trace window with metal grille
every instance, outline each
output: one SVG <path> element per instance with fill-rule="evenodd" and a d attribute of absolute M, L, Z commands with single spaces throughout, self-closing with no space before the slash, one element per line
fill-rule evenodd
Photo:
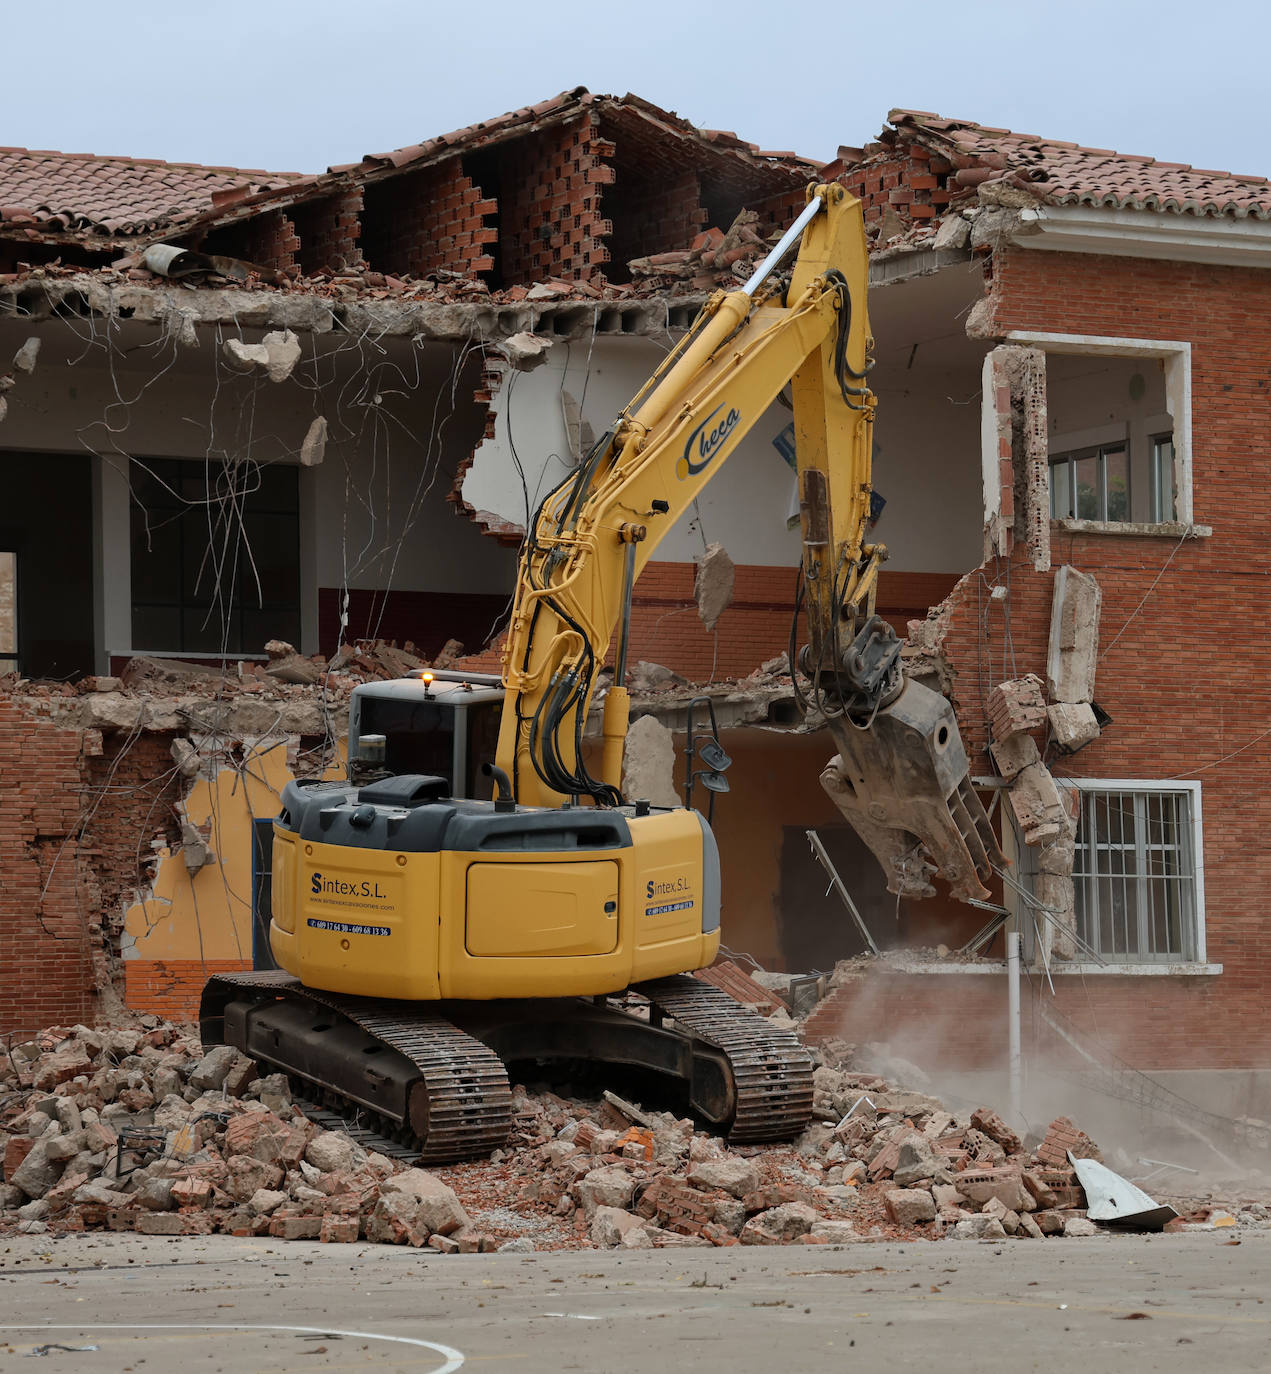
<path fill-rule="evenodd" d="M 1199 784 L 1163 784 L 1082 781 L 1076 784 L 1080 805 L 1073 875 L 1078 935 L 1106 961 L 1134 963 L 1204 961 Z"/>

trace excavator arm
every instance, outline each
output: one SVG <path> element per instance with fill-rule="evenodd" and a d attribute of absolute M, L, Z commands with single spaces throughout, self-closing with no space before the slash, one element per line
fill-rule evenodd
<path fill-rule="evenodd" d="M 526 533 L 504 661 L 505 702 L 497 757 L 519 803 L 546 807 L 584 796 L 599 805 L 618 805 L 629 702 L 624 681 L 632 586 L 659 543 L 788 384 L 793 402 L 803 543 L 800 594 L 808 641 L 798 660 L 810 688 L 804 707 L 823 717 L 840 751 L 822 775 L 826 790 L 880 859 L 893 892 L 928 896 L 933 868 L 962 899 L 987 896 L 981 882 L 999 856 L 988 820 L 969 784 L 967 760 L 949 702 L 902 676 L 896 634 L 874 612 L 878 572 L 887 549 L 868 541 L 874 399 L 868 388 L 867 252 L 860 206 L 841 186 L 811 187 L 804 212 L 742 290 L 713 295 L 690 331 L 572 474 L 544 498 Z M 582 732 L 596 679 L 616 629 L 618 633 L 616 677 L 604 700 L 601 776 L 591 776 L 582 757 Z M 798 245 L 788 286 L 773 272 Z"/>

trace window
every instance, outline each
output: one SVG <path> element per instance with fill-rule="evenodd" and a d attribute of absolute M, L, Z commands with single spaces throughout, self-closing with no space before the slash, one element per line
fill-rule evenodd
<path fill-rule="evenodd" d="M 0 674 L 19 671 L 18 642 L 17 554 L 12 551 L 0 551 Z"/>
<path fill-rule="evenodd" d="M 1130 518 L 1130 470 L 1128 444 L 1118 443 L 1052 456 L 1050 460 L 1051 519 L 1072 518 L 1110 522 L 1124 522 Z"/>
<path fill-rule="evenodd" d="M 1203 961 L 1203 894 L 1200 866 L 1200 790 L 1198 784 L 1150 785 L 1085 781 L 1077 784 L 1080 806 L 1073 875 L 1078 935 L 1108 962 L 1142 963 Z"/>
<path fill-rule="evenodd" d="M 300 631 L 298 473 L 294 466 L 149 459 L 131 462 L 131 517 L 132 639 L 135 650 L 200 655 L 258 653 L 274 637 L 298 644 Z"/>
<path fill-rule="evenodd" d="M 1175 453 L 1172 433 L 1151 436 L 1150 482 L 1151 518 L 1155 523 L 1171 522 L 1176 519 Z"/>

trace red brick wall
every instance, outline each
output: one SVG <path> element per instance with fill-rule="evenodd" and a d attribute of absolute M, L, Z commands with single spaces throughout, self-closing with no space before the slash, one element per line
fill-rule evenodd
<path fill-rule="evenodd" d="M 701 205 L 701 189 L 698 174 L 691 166 L 670 172 L 659 167 L 653 176 L 641 176 L 620 167 L 613 191 L 606 195 L 606 209 L 615 226 L 609 245 L 614 264 L 613 277 L 627 280 L 626 264 L 632 259 L 656 252 L 688 247 L 705 223 L 709 213 Z"/>
<path fill-rule="evenodd" d="M 1271 1020 L 1265 991 L 1271 980 L 1271 943 L 1262 895 L 1271 887 L 1271 857 L 1262 807 L 1250 802 L 1264 791 L 1268 742 L 1257 738 L 1271 726 L 1271 674 L 1266 551 L 1271 533 L 1271 505 L 1258 495 L 1256 464 L 1268 445 L 1268 358 L 1271 354 L 1271 274 L 1243 269 L 1015 250 L 997 258 L 995 328 L 1193 341 L 1194 518 L 1215 528 L 1213 538 L 1192 541 L 1052 531 L 1052 560 L 1096 575 L 1103 593 L 1096 699 L 1114 723 L 1077 757 L 1052 761 L 1056 774 L 1129 779 L 1197 778 L 1203 785 L 1205 903 L 1208 959 L 1225 965 L 1221 978 L 1148 977 L 1058 980 L 1061 1006 L 1090 1021 L 1138 1067 L 1271 1067 Z M 955 692 L 968 745 L 978 752 L 986 742 L 984 695 L 999 678 L 1033 672 L 1044 675 L 1054 573 L 1036 574 L 1021 550 L 1009 563 L 988 564 L 986 579 L 1009 587 L 1007 600 L 989 607 L 987 582 L 976 573 L 957 588 L 946 652 L 957 672 Z M 976 978 L 961 981 L 981 991 L 958 993 L 959 979 L 911 978 L 884 1002 L 887 1023 L 899 1032 L 961 1005 L 950 1035 L 967 1059 L 977 1053 L 976 1000 L 990 995 Z M 987 759 L 977 753 L 972 769 L 988 771 Z"/>
<path fill-rule="evenodd" d="M 303 275 L 310 275 L 321 270 L 354 265 L 362 261 L 359 240 L 361 232 L 362 191 L 360 187 L 349 192 L 293 207 L 291 212 L 299 245 L 297 259 Z"/>
<path fill-rule="evenodd" d="M 78 853 L 73 837 L 80 818 L 85 774 L 85 748 L 100 747 L 100 741 L 35 719 L 9 697 L 0 698 L 0 1034 L 34 1031 L 50 1024 L 91 1021 L 96 1005 L 88 927 L 100 909 L 94 873 Z"/>
<path fill-rule="evenodd" d="M 366 188 L 363 221 L 363 248 L 368 265 L 374 270 L 420 276 L 439 268 L 472 276 L 492 270 L 493 260 L 488 251 L 499 231 L 485 222 L 498 208 L 464 172 L 457 157 L 437 165 L 390 178 Z"/>
<path fill-rule="evenodd" d="M 136 1011 L 152 1013 L 177 1022 L 197 1022 L 202 987 L 211 974 L 251 969 L 251 961 L 223 960 L 130 960 L 125 962 L 125 993 L 127 1004 Z"/>
<path fill-rule="evenodd" d="M 953 181 L 953 169 L 950 163 L 917 143 L 905 141 L 888 150 L 878 152 L 862 163 L 855 165 L 837 179 L 862 202 L 866 226 L 880 224 L 889 206 L 904 220 L 932 219 L 941 214 L 959 189 Z"/>
<path fill-rule="evenodd" d="M 787 649 L 795 593 L 796 571 L 793 567 L 742 565 L 737 567 L 733 602 L 721 617 L 714 634 L 707 632 L 698 615 L 692 592 L 697 565 L 690 562 L 649 562 L 636 585 L 633 600 L 629 664 L 642 659 L 657 662 L 694 681 L 717 679 L 743 677 Z M 883 572 L 880 579 L 879 610 L 893 621 L 903 635 L 907 619 L 921 615 L 947 595 L 956 580 L 953 575 Z M 807 637 L 800 626 L 797 644 L 802 646 Z"/>
<path fill-rule="evenodd" d="M 613 144 L 601 140 L 591 114 L 497 148 L 499 164 L 500 208 L 499 247 L 503 285 L 533 284 L 551 277 L 586 278 L 600 275 L 609 254 L 601 239 L 613 231 L 613 224 L 601 217 L 601 187 L 614 181 L 613 168 L 601 159 L 612 151 Z"/>
<path fill-rule="evenodd" d="M 199 243 L 199 252 L 238 258 L 258 266 L 286 272 L 294 267 L 301 244 L 291 219 L 283 211 L 271 211 L 244 222 L 212 231 Z"/>

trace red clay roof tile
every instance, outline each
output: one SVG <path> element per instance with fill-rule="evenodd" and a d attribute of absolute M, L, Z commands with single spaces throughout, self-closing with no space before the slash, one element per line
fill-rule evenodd
<path fill-rule="evenodd" d="M 300 180 L 300 174 L 171 163 L 155 160 L 16 148 L 0 148 L 0 205 L 7 206 L 0 219 L 16 219 L 19 212 L 47 228 L 121 235 L 146 233 L 182 221 L 211 208 L 214 196 L 251 193 Z"/>
<path fill-rule="evenodd" d="M 1004 130 L 967 121 L 935 117 L 920 111 L 897 109 L 887 119 L 898 130 L 911 133 L 923 142 L 976 157 L 984 165 L 1004 165 L 1003 176 L 1028 181 L 1040 200 L 1060 205 L 1081 205 L 1160 210 L 1205 215 L 1271 219 L 1271 189 L 1266 178 L 1158 161 L 1145 155 L 1126 154 Z"/>

